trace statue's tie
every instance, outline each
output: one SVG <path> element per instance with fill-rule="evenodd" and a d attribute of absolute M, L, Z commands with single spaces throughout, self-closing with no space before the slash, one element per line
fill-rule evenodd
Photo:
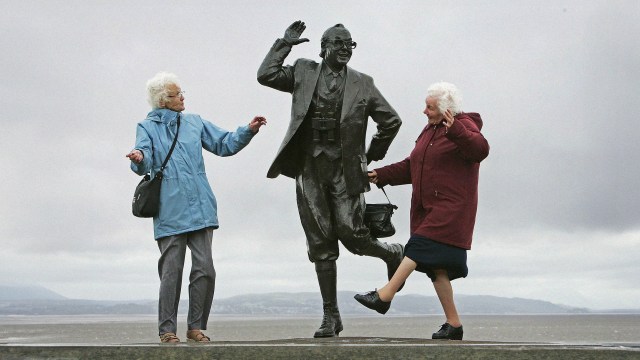
<path fill-rule="evenodd" d="M 329 88 L 332 92 L 336 90 L 337 88 L 337 79 L 339 75 L 340 74 L 334 73 L 332 73 L 332 77 Z"/>

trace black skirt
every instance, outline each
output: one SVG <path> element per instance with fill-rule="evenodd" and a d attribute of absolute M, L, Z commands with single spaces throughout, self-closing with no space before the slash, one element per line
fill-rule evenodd
<path fill-rule="evenodd" d="M 429 276 L 432 281 L 435 281 L 435 274 L 433 270 L 438 269 L 445 269 L 448 273 L 449 279 L 452 280 L 463 277 L 466 277 L 468 273 L 466 249 L 461 248 L 445 244 L 420 236 L 414 235 L 409 240 L 404 249 L 404 255 L 417 263 L 417 271 L 425 273 Z"/>

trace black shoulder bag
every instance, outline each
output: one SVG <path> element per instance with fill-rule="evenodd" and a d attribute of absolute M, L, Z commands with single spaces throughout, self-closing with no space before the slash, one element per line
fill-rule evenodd
<path fill-rule="evenodd" d="M 366 204 L 364 219 L 364 223 L 369 229 L 372 236 L 378 238 L 390 237 L 390 236 L 394 235 L 396 230 L 391 222 L 391 217 L 393 213 L 398 207 L 392 204 L 391 203 L 383 187 L 381 189 L 388 201 L 388 203 L 376 204 Z"/>
<path fill-rule="evenodd" d="M 163 170 L 164 170 L 176 144 L 180 125 L 180 114 L 178 114 L 177 121 L 177 127 L 176 134 L 170 149 L 160 169 L 152 179 L 150 173 L 146 174 L 137 186 L 134 193 L 132 204 L 132 212 L 135 217 L 147 218 L 156 216 L 159 212 L 160 192 L 163 175 Z"/>

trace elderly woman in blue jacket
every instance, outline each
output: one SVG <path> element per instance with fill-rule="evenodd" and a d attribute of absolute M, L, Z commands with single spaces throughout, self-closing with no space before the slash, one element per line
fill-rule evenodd
<path fill-rule="evenodd" d="M 172 73 L 160 72 L 147 82 L 148 100 L 153 109 L 137 126 L 135 148 L 127 156 L 131 161 L 131 169 L 140 176 L 150 172 L 152 177 L 158 172 L 170 148 L 176 133 L 179 134 L 175 148 L 163 172 L 159 212 L 154 218 L 154 235 L 161 254 L 158 264 L 160 281 L 159 304 L 159 335 L 162 343 L 176 343 L 180 341 L 176 335 L 178 303 L 180 298 L 182 274 L 187 246 L 191 250 L 192 266 L 190 274 L 187 341 L 206 342 L 210 340 L 201 330 L 206 330 L 214 293 L 216 275 L 212 258 L 212 234 L 214 229 L 218 228 L 217 203 L 206 176 L 202 151 L 204 149 L 219 156 L 231 156 L 243 149 L 266 122 L 264 117 L 256 116 L 246 126 L 241 126 L 234 132 L 227 131 L 194 114 L 184 114 L 184 93 L 180 87 L 178 78 Z"/>

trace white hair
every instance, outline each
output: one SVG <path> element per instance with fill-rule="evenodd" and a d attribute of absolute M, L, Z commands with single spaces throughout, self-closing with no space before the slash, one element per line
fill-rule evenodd
<path fill-rule="evenodd" d="M 161 108 L 161 103 L 167 100 L 167 92 L 166 87 L 171 84 L 178 86 L 180 86 L 178 77 L 175 74 L 166 72 L 159 72 L 152 78 L 148 80 L 146 84 L 147 94 L 147 100 L 153 109 Z"/>
<path fill-rule="evenodd" d="M 431 84 L 427 90 L 427 97 L 436 98 L 439 110 L 443 115 L 449 108 L 455 116 L 462 111 L 461 108 L 462 96 L 456 86 L 450 83 L 444 82 L 439 82 L 437 83 Z"/>

